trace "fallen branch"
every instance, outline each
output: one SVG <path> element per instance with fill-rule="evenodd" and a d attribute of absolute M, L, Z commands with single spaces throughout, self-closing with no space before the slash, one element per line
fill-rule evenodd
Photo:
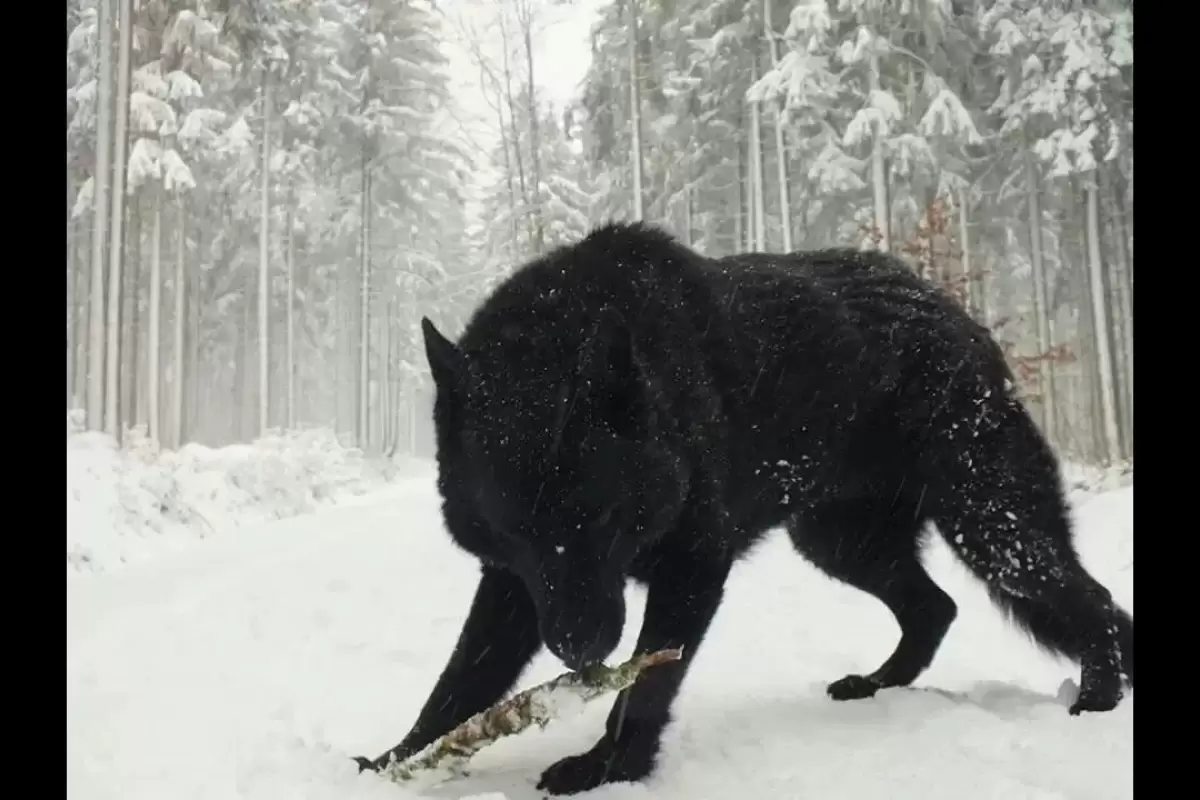
<path fill-rule="evenodd" d="M 403 760 L 391 760 L 380 772 L 395 782 L 406 781 L 421 773 L 442 768 L 457 768 L 482 748 L 499 739 L 518 733 L 535 724 L 543 728 L 549 721 L 610 692 L 621 691 L 635 683 L 644 670 L 657 665 L 678 660 L 682 657 L 682 649 L 669 649 L 636 656 L 617 666 L 596 665 L 577 672 L 566 672 L 546 682 L 516 694 L 477 714 L 415 754 Z"/>

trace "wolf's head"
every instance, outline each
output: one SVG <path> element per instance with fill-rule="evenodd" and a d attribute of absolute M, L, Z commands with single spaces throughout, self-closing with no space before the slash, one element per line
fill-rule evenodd
<path fill-rule="evenodd" d="M 435 411 L 441 488 L 453 535 L 463 547 L 485 560 L 511 570 L 523 580 L 538 610 L 541 633 L 546 646 L 571 669 L 605 659 L 620 641 L 625 615 L 623 588 L 635 558 L 668 529 L 678 517 L 688 490 L 686 459 L 674 444 L 668 415 L 630 329 L 618 313 L 607 308 L 580 320 L 580 331 L 561 324 L 533 324 L 516 311 L 487 320 L 475 320 L 468 345 L 454 345 L 425 318 L 422 323 L 427 358 L 437 389 Z"/>

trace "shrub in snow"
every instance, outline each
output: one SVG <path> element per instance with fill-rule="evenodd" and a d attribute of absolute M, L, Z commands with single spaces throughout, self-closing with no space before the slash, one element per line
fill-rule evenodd
<path fill-rule="evenodd" d="M 345 496 L 361 494 L 394 478 L 398 468 L 387 460 L 366 458 L 360 450 L 341 446 L 332 432 L 320 429 L 270 433 L 252 444 L 213 448 L 191 443 L 176 451 L 162 451 L 138 429 L 129 431 L 121 448 L 106 435 L 71 427 L 82 419 L 69 413 L 67 449 L 67 555 L 69 569 L 104 569 L 149 555 L 153 551 L 177 547 L 189 540 L 249 524 L 300 515 Z"/>
<path fill-rule="evenodd" d="M 67 438 L 69 439 L 72 435 L 83 432 L 85 427 L 85 410 L 76 408 L 67 410 Z"/>
<path fill-rule="evenodd" d="M 1133 461 L 1129 460 L 1102 467 L 1070 462 L 1063 463 L 1062 469 L 1063 479 L 1069 492 L 1079 492 L 1091 494 L 1116 489 L 1133 484 Z"/>

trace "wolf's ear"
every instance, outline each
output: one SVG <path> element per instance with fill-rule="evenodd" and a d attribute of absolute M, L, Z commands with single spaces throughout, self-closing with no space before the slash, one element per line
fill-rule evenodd
<path fill-rule="evenodd" d="M 466 365 L 462 354 L 454 344 L 441 334 L 427 317 L 423 317 L 421 323 L 427 360 L 435 383 L 439 390 L 449 392 L 459 389 L 464 381 L 466 372 Z"/>

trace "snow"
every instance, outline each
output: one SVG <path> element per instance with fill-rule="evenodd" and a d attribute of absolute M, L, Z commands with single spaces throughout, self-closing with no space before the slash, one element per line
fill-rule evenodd
<path fill-rule="evenodd" d="M 191 443 L 177 452 L 161 451 L 134 433 L 122 449 L 107 435 L 78 431 L 78 420 L 68 419 L 67 445 L 67 551 L 68 575 L 78 571 L 102 571 L 188 547 L 211 535 L 311 511 L 321 505 L 345 500 L 378 488 L 404 468 L 399 464 L 365 459 L 359 451 L 340 446 L 331 431 L 316 429 L 264 437 L 253 444 L 213 449 Z"/>
<path fill-rule="evenodd" d="M 68 448 L 68 539 L 93 542 L 93 553 L 142 526 L 167 530 L 180 523 L 153 519 L 149 501 L 173 480 L 181 498 L 199 498 L 190 481 L 198 476 L 219 495 L 205 509 L 221 532 L 198 545 L 68 580 L 68 796 L 81 800 L 157 798 L 344 798 L 534 800 L 539 772 L 555 760 L 590 747 L 602 730 L 610 700 L 598 699 L 578 714 L 488 746 L 470 762 L 471 775 L 434 786 L 395 785 L 374 774 L 359 775 L 351 755 L 378 755 L 406 733 L 450 651 L 472 594 L 474 563 L 451 545 L 442 530 L 432 468 L 425 466 L 357 500 L 254 525 L 275 507 L 262 491 L 244 492 L 231 475 L 259 475 L 260 486 L 303 485 L 295 472 L 266 478 L 301 452 L 309 465 L 336 460 L 290 440 L 150 460 L 117 453 L 86 435 Z M 665 734 L 660 769 L 648 784 L 603 786 L 587 797 L 685 799 L 813 797 L 953 799 L 1115 800 L 1132 797 L 1133 697 L 1107 715 L 1068 716 L 1076 668 L 1050 659 L 1006 623 L 938 539 L 927 559 L 935 579 L 958 601 L 960 613 L 934 663 L 912 689 L 885 690 L 872 700 L 837 703 L 825 697 L 826 682 L 878 666 L 895 644 L 898 629 L 881 603 L 821 576 L 776 534 L 735 570 L 723 605 L 676 705 L 676 721 Z M 1088 567 L 1132 611 L 1132 479 L 1077 471 L 1073 478 L 1104 490 L 1075 492 L 1080 548 Z M 629 656 L 639 626 L 645 593 L 630 589 L 629 625 L 612 664 Z M 522 689 L 560 673 L 563 668 L 544 652 L 519 683 Z M 96 506 L 71 501 L 72 481 Z M 115 472 L 110 485 L 90 468 Z"/>

